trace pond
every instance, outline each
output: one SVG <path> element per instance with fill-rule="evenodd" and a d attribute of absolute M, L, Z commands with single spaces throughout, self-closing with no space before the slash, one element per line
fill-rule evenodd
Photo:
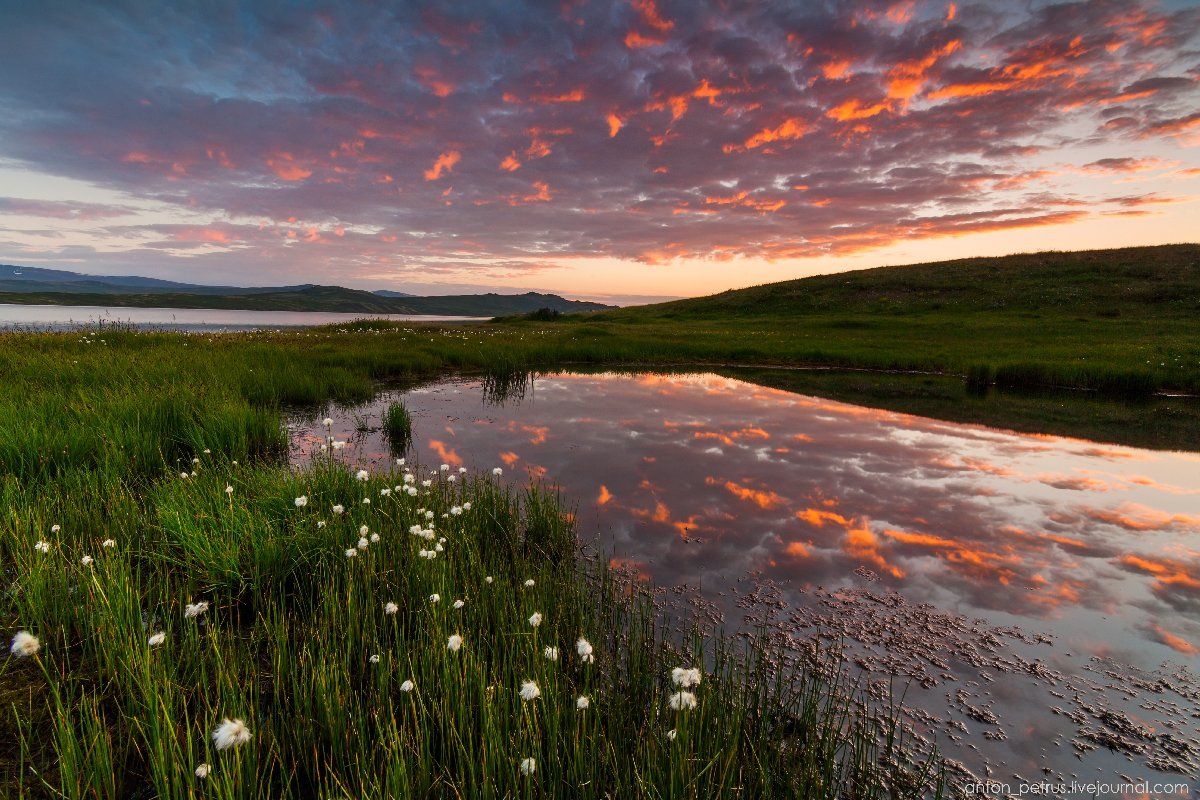
<path fill-rule="evenodd" d="M 487 318 L 420 315 L 218 309 L 156 308 L 48 305 L 0 304 L 0 328 L 17 328 L 39 330 L 67 330 L 104 324 L 127 325 L 145 329 L 189 331 L 240 331 L 325 325 L 368 318 L 398 321 L 454 322 L 473 321 Z"/>
<path fill-rule="evenodd" d="M 321 416 L 333 416 L 336 437 L 352 442 L 343 452 L 356 463 L 385 465 L 391 456 L 378 424 L 386 405 L 400 397 L 414 416 L 412 458 L 427 468 L 446 463 L 482 470 L 503 466 L 505 481 L 552 481 L 577 508 L 578 529 L 623 568 L 664 590 L 685 587 L 721 612 L 729 629 L 742 625 L 743 615 L 770 616 L 776 632 L 799 650 L 815 636 L 844 642 L 846 664 L 871 680 L 903 692 L 907 723 L 955 764 L 955 780 L 1044 781 L 1193 780 L 1200 763 L 1200 453 L 1152 451 L 951 423 L 780 391 L 713 374 L 550 374 L 508 387 L 473 379 L 448 380 L 383 394 L 362 407 L 329 409 L 291 423 L 295 458 L 302 459 L 322 442 Z"/>

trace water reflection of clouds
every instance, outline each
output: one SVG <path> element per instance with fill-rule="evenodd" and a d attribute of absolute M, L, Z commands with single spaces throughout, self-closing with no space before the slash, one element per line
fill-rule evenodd
<path fill-rule="evenodd" d="M 718 584 L 758 571 L 796 587 L 856 584 L 855 568 L 866 567 L 912 600 L 953 604 L 969 613 L 989 612 L 1033 619 L 1068 619 L 1084 611 L 1128 617 L 1126 634 L 1182 654 L 1200 635 L 1200 627 L 1184 619 L 1166 637 L 1141 619 L 1150 613 L 1193 612 L 1200 607 L 1197 555 L 1189 540 L 1200 528 L 1193 506 L 1200 489 L 1191 455 L 1149 452 L 1055 437 L 1022 435 L 916 417 L 757 387 L 717 376 L 623 375 L 558 375 L 537 380 L 522 402 L 484 408 L 475 386 L 409 393 L 416 408 L 416 445 L 431 461 L 505 467 L 536 478 L 551 477 L 578 503 L 583 533 L 599 533 L 615 554 L 661 584 Z"/>
<path fill-rule="evenodd" d="M 537 379 L 520 399 L 487 403 L 478 384 L 446 383 L 406 392 L 405 401 L 414 415 L 414 456 L 427 467 L 447 463 L 485 470 L 502 465 L 507 480 L 552 479 L 577 508 L 581 534 L 597 537 L 614 565 L 661 586 L 693 585 L 736 621 L 735 589 L 752 575 L 774 582 L 787 608 L 814 608 L 831 590 L 896 591 L 909 601 L 999 626 L 1021 625 L 1058 642 L 1035 656 L 1083 681 L 1090 656 L 1110 656 L 1154 670 L 1167 661 L 1200 662 L 1200 517 L 1196 516 L 1200 482 L 1196 454 L 1151 452 L 937 421 L 781 392 L 711 375 L 562 375 Z M 1007 709 L 1008 742 L 988 742 L 1001 762 L 1038 764 L 1040 746 L 1074 724 L 1046 712 L 1057 696 L 1031 700 L 1021 668 L 982 691 Z M 338 438 L 354 438 L 353 458 L 385 460 L 389 453 L 380 435 L 353 431 L 362 410 L 334 416 Z M 301 450 L 319 446 L 321 430 L 293 437 Z M 374 423 L 391 398 L 378 400 L 364 413 Z M 929 708 L 945 701 L 943 689 L 932 689 Z M 879 614 L 868 601 L 858 613 Z"/>

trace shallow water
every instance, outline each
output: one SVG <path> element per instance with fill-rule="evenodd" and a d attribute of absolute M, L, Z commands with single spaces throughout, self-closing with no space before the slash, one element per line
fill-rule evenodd
<path fill-rule="evenodd" d="M 0 328 L 12 327 L 39 330 L 67 330 L 104 324 L 120 324 L 149 329 L 195 331 L 238 331 L 323 325 L 369 318 L 397 321 L 470 321 L 482 318 L 423 315 L 205 309 L 0 304 Z"/>
<path fill-rule="evenodd" d="M 321 442 L 320 416 L 333 416 L 337 437 L 353 441 L 346 457 L 366 465 L 391 458 L 377 425 L 388 403 L 401 396 L 414 417 L 413 457 L 428 468 L 444 462 L 484 470 L 504 466 L 506 480 L 552 479 L 578 507 L 579 529 L 642 579 L 662 587 L 691 586 L 736 628 L 743 614 L 771 612 L 778 631 L 798 650 L 815 635 L 846 640 L 847 663 L 903 690 L 911 726 L 963 767 L 956 781 L 987 777 L 1011 783 L 1081 779 L 1192 781 L 1200 756 L 1200 453 L 1151 451 L 951 423 L 799 395 L 714 375 L 561 374 L 537 378 L 524 392 L 498 403 L 479 381 L 446 381 L 388 394 L 354 409 L 331 408 L 291 425 L 298 460 Z"/>

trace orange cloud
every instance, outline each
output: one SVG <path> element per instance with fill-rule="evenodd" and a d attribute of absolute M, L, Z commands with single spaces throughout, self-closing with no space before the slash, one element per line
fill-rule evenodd
<path fill-rule="evenodd" d="M 424 172 L 424 177 L 426 181 L 432 181 L 437 180 L 444 174 L 448 174 L 461 159 L 460 151 L 454 150 L 444 152 L 438 156 L 431 168 Z"/>
<path fill-rule="evenodd" d="M 1183 654 L 1190 655 L 1195 655 L 1200 654 L 1200 649 L 1183 638 L 1176 635 L 1156 624 L 1152 624 L 1152 629 L 1159 639 L 1161 643 Z"/>
<path fill-rule="evenodd" d="M 545 182 L 535 181 L 533 185 L 536 191 L 531 194 L 527 195 L 522 199 L 526 202 L 549 202 L 552 198 L 549 185 Z M 543 442 L 545 437 L 543 432 L 542 437 Z"/>
<path fill-rule="evenodd" d="M 844 59 L 828 62 L 820 67 L 820 71 L 825 78 L 831 80 L 835 80 L 843 78 L 848 72 L 853 63 L 849 60 Z"/>
<path fill-rule="evenodd" d="M 888 97 L 906 103 L 922 89 L 927 79 L 929 70 L 941 59 L 952 54 L 961 48 L 961 41 L 952 40 L 937 48 L 921 58 L 898 63 L 888 71 Z"/>
<path fill-rule="evenodd" d="M 614 113 L 609 113 L 606 118 L 608 125 L 610 138 L 615 137 L 624 124 L 621 118 Z"/>
<path fill-rule="evenodd" d="M 287 181 L 300 181 L 312 175 L 312 170 L 306 168 L 295 162 L 293 156 L 287 152 L 279 152 L 265 162 L 270 170 L 280 178 Z"/>
<path fill-rule="evenodd" d="M 858 99 L 852 99 L 830 109 L 825 113 L 828 117 L 842 121 L 849 121 L 869 118 L 891 108 L 891 104 L 885 101 L 869 106 L 863 106 Z"/>
<path fill-rule="evenodd" d="M 414 72 L 420 84 L 431 91 L 436 97 L 445 97 L 452 93 L 456 87 L 454 84 L 439 77 L 437 70 L 430 67 L 422 66 L 414 68 Z"/>
<path fill-rule="evenodd" d="M 785 503 L 785 499 L 773 491 L 753 489 L 728 480 L 723 482 L 711 477 L 706 477 L 706 485 L 720 485 L 736 497 L 744 501 L 752 503 L 765 510 L 775 508 Z"/>
<path fill-rule="evenodd" d="M 1161 585 L 1181 587 L 1192 590 L 1200 590 L 1200 581 L 1188 573 L 1185 567 L 1178 562 L 1166 560 L 1157 560 L 1135 555 L 1129 554 L 1119 558 L 1119 563 L 1129 568 L 1154 576 Z"/>
<path fill-rule="evenodd" d="M 500 164 L 500 168 L 510 172 L 517 170 L 521 167 L 521 162 L 516 159 L 515 151 L 509 154 Z"/>
<path fill-rule="evenodd" d="M 596 501 L 597 505 L 601 506 L 605 505 L 611 501 L 613 497 L 613 495 L 606 486 L 602 484 Z"/>
<path fill-rule="evenodd" d="M 729 153 L 739 149 L 751 150 L 772 142 L 798 140 L 808 133 L 810 128 L 805 122 L 797 118 L 790 118 L 779 125 L 772 128 L 766 128 L 748 138 L 741 146 L 726 144 L 723 148 L 724 152 Z"/>
<path fill-rule="evenodd" d="M 509 451 L 500 453 L 500 458 L 505 465 L 511 467 L 521 458 L 514 452 Z"/>
<path fill-rule="evenodd" d="M 643 23 L 662 33 L 666 33 L 674 28 L 674 22 L 663 17 L 658 9 L 654 0 L 631 0 L 631 4 L 640 15 Z"/>
<path fill-rule="evenodd" d="M 455 450 L 446 446 L 442 441 L 435 439 L 429 439 L 429 448 L 434 451 L 442 462 L 457 466 L 461 466 L 463 462 L 462 458 L 457 454 Z"/>

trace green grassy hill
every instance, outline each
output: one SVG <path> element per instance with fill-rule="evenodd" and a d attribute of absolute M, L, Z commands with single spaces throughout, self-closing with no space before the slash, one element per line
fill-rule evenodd
<path fill-rule="evenodd" d="M 761 285 L 703 297 L 611 311 L 593 318 L 632 320 L 654 317 L 672 318 L 734 316 L 806 315 L 836 313 L 875 314 L 1049 311 L 1110 317 L 1141 313 L 1176 316 L 1200 316 L 1200 243 L 1074 252 L 1048 252 L 877 268 Z"/>

